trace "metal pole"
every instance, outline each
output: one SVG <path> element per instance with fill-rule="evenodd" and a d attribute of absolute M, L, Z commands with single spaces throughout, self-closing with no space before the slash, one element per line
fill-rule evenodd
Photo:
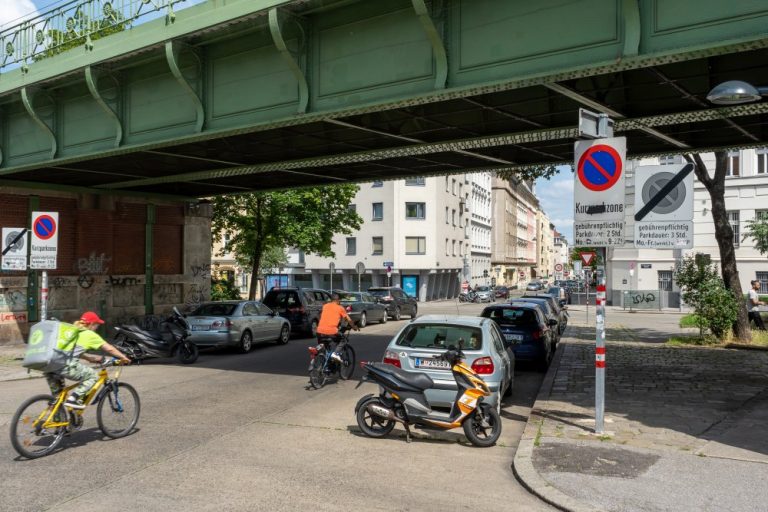
<path fill-rule="evenodd" d="M 358 273 L 358 292 L 361 292 L 361 275 L 362 274 Z"/>
<path fill-rule="evenodd" d="M 41 294 L 41 320 L 47 320 L 47 313 L 48 291 L 49 293 L 48 284 L 48 278 L 47 271 L 44 270 L 42 273 Z"/>
<path fill-rule="evenodd" d="M 601 435 L 604 431 L 605 385 L 605 361 L 606 357 L 605 340 L 606 336 L 605 329 L 605 311 L 606 293 L 605 278 L 601 277 L 598 283 L 596 293 L 596 338 L 595 361 L 595 432 Z"/>

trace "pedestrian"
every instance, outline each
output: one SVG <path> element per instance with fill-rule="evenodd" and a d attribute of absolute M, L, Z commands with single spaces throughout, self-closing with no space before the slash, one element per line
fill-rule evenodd
<path fill-rule="evenodd" d="M 763 306 L 767 304 L 759 299 L 758 291 L 760 288 L 760 281 L 756 280 L 751 280 L 751 289 L 749 290 L 747 302 L 748 317 L 751 322 L 753 319 L 758 330 L 767 330 L 761 317 L 759 306 Z"/>

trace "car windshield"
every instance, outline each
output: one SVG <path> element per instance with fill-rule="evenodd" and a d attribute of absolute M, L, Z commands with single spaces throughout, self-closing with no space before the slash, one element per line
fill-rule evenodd
<path fill-rule="evenodd" d="M 536 317 L 533 310 L 522 308 L 494 308 L 489 310 L 484 311 L 482 316 L 490 318 L 500 325 L 506 325 L 518 327 L 536 327 Z"/>
<path fill-rule="evenodd" d="M 486 292 L 490 291 L 490 287 L 486 286 L 479 286 L 476 291 L 481 292 Z"/>
<path fill-rule="evenodd" d="M 431 348 L 448 349 L 451 345 L 457 348 L 462 347 L 468 350 L 478 350 L 482 348 L 482 330 L 477 327 L 439 324 L 411 324 L 403 330 L 395 345 L 416 348 Z"/>
<path fill-rule="evenodd" d="M 340 298 L 342 302 L 354 302 L 361 301 L 361 294 L 357 293 L 345 292 L 347 293 L 340 293 Z"/>
<path fill-rule="evenodd" d="M 237 306 L 236 304 L 203 304 L 192 312 L 190 316 L 231 316 Z"/>

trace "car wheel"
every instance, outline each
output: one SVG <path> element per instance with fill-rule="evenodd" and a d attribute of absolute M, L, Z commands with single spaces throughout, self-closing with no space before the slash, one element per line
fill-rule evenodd
<path fill-rule="evenodd" d="M 414 319 L 417 317 L 418 313 L 418 307 L 415 305 L 414 305 L 410 316 L 411 316 L 412 319 Z"/>
<path fill-rule="evenodd" d="M 383 314 L 380 321 L 381 324 L 385 324 L 387 322 L 388 318 L 388 316 L 386 310 L 383 313 Z"/>
<path fill-rule="evenodd" d="M 394 311 L 393 318 L 395 321 L 399 321 L 401 319 L 401 315 L 400 308 L 398 307 L 396 307 Z"/>
<path fill-rule="evenodd" d="M 367 324 L 367 316 L 365 311 L 363 311 L 358 322 L 358 327 L 360 328 L 364 328 Z"/>
<path fill-rule="evenodd" d="M 242 335 L 239 344 L 239 351 L 244 354 L 249 352 L 251 350 L 253 342 L 253 338 L 251 332 L 246 330 Z"/>
<path fill-rule="evenodd" d="M 277 343 L 282 345 L 287 344 L 288 340 L 289 340 L 290 332 L 289 326 L 286 324 L 287 325 L 283 325 L 281 329 L 280 334 L 277 340 Z"/>

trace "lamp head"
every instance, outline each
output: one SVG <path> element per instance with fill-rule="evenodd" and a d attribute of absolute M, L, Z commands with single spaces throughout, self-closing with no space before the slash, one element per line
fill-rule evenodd
<path fill-rule="evenodd" d="M 764 87 L 756 87 L 746 82 L 735 80 L 720 83 L 712 89 L 707 96 L 707 100 L 714 104 L 721 105 L 734 105 L 752 102 L 759 101 L 764 94 L 768 93 L 768 88 Z"/>

